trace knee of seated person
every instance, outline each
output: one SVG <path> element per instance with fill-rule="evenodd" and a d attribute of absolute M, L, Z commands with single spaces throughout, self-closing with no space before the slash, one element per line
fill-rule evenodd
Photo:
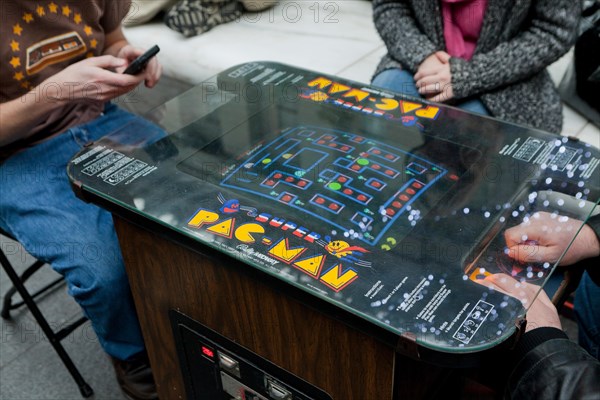
<path fill-rule="evenodd" d="M 68 273 L 65 275 L 68 283 L 71 294 L 76 298 L 83 300 L 93 296 L 97 296 L 117 299 L 126 294 L 130 291 L 128 279 L 122 263 L 106 263 L 90 262 L 90 263 L 70 268 Z"/>

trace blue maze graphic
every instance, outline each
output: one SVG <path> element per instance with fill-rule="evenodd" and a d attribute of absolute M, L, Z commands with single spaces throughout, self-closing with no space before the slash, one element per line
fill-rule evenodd
<path fill-rule="evenodd" d="M 361 135 L 330 129 L 308 126 L 300 126 L 286 130 L 276 139 L 266 144 L 220 181 L 222 186 L 241 191 L 291 207 L 297 211 L 290 210 L 291 215 L 305 214 L 306 225 L 322 225 L 321 220 L 338 232 L 349 232 L 370 245 L 376 245 L 393 225 L 410 210 L 412 205 L 442 177 L 448 173 L 443 167 L 416 155 Z M 410 225 L 405 217 L 402 223 Z"/>

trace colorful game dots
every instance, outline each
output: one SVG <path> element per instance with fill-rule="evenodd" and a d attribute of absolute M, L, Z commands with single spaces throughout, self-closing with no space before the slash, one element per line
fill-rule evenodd
<path fill-rule="evenodd" d="M 266 158 L 262 160 L 262 163 L 266 165 L 267 164 L 271 163 L 272 160 L 268 158 Z"/>
<path fill-rule="evenodd" d="M 367 159 L 361 158 L 356 161 L 358 165 L 365 166 L 369 165 L 369 161 Z"/>
<path fill-rule="evenodd" d="M 336 191 L 341 189 L 341 184 L 337 182 L 333 182 L 328 185 L 329 189 Z"/>
<path fill-rule="evenodd" d="M 283 155 L 282 154 L 282 158 L 287 159 L 291 158 L 293 155 L 294 154 L 287 153 Z"/>
<path fill-rule="evenodd" d="M 294 173 L 294 175 L 300 178 L 304 176 L 306 172 L 307 171 L 303 171 L 299 170 Z"/>

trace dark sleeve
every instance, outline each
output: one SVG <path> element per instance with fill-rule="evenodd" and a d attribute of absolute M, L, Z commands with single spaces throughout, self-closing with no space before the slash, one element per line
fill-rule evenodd
<path fill-rule="evenodd" d="M 514 350 L 511 365 L 512 370 L 506 388 L 506 397 L 513 400 L 528 399 L 576 399 L 581 400 L 598 399 L 600 395 L 600 362 L 591 356 L 582 348 L 571 340 L 559 329 L 546 327 L 532 330 L 524 334 Z"/>
<path fill-rule="evenodd" d="M 567 52 L 574 43 L 581 12 L 581 2 L 570 0 L 534 0 L 531 11 L 531 15 L 524 30 L 510 40 L 500 44 L 492 50 L 486 53 L 475 54 L 470 61 L 454 57 L 450 59 L 453 91 L 456 98 L 463 98 L 489 91 L 502 86 L 509 85 L 530 77 L 540 72 Z"/>
<path fill-rule="evenodd" d="M 592 216 L 588 219 L 587 223 L 595 233 L 596 235 L 599 239 L 600 241 L 600 213 L 596 215 Z"/>
<path fill-rule="evenodd" d="M 102 16 L 100 20 L 100 23 L 103 28 L 105 33 L 109 33 L 120 27 L 123 20 L 129 11 L 131 4 L 131 0 L 120 0 L 116 1 L 112 0 L 106 0 L 104 3 L 104 11 Z"/>
<path fill-rule="evenodd" d="M 389 54 L 392 58 L 401 63 L 404 68 L 414 73 L 425 58 L 437 51 L 444 49 L 438 48 L 434 44 L 418 27 L 411 7 L 406 0 L 373 0 L 373 13 L 374 23 L 377 30 L 387 48 Z"/>
<path fill-rule="evenodd" d="M 590 262 L 586 263 L 588 274 L 594 283 L 600 286 L 600 267 L 598 267 L 600 261 L 600 257 L 596 257 Z M 589 225 L 598 238 L 600 243 L 600 213 L 589 218 L 587 222 L 588 227 Z"/>

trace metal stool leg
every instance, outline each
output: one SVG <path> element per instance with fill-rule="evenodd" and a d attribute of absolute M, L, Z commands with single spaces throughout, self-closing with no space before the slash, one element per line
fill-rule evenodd
<path fill-rule="evenodd" d="M 1 313 L 2 318 L 6 319 L 10 319 L 10 311 L 26 304 L 23 300 L 15 303 L 12 302 L 13 296 L 18 292 L 14 285 L 6 292 Z M 36 260 L 33 264 L 26 269 L 20 276 L 19 279 L 23 284 L 46 263 Z M 62 282 L 63 278 L 59 278 L 30 295 L 34 299 L 51 288 Z"/>
<path fill-rule="evenodd" d="M 87 320 L 82 318 L 56 334 L 52 329 L 36 304 L 33 298 L 24 286 L 23 283 L 2 251 L 0 251 L 0 262 L 13 284 L 15 289 L 21 296 L 23 300 L 47 337 L 56 352 L 59 356 L 78 386 L 83 397 L 90 397 L 93 393 L 92 388 L 86 383 L 61 343 L 61 340 L 65 337 L 77 327 Z M 4 307 L 1 314 L 4 318 Z"/>

